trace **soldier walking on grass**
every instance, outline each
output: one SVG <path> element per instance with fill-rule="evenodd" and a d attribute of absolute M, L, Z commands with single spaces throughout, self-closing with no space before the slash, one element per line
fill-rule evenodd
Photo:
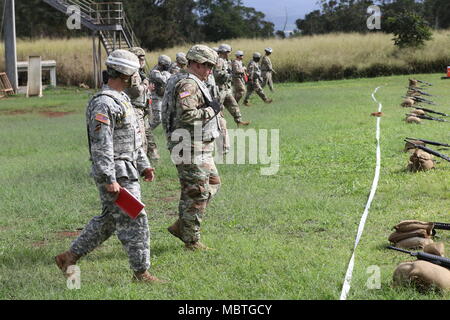
<path fill-rule="evenodd" d="M 247 89 L 247 93 L 244 100 L 244 105 L 250 106 L 249 101 L 251 94 L 255 91 L 265 103 L 272 103 L 273 100 L 268 98 L 261 87 L 261 83 L 262 79 L 260 67 L 259 62 L 261 58 L 261 54 L 256 51 L 253 55 L 253 60 L 249 63 L 247 68 L 248 76 Z"/>
<path fill-rule="evenodd" d="M 274 91 L 273 86 L 272 73 L 276 73 L 273 68 L 271 60 L 269 56 L 272 54 L 273 50 L 272 48 L 266 48 L 264 57 L 262 58 L 261 65 L 262 79 L 263 77 L 262 88 L 264 88 L 267 84 L 272 93 Z"/>
<path fill-rule="evenodd" d="M 75 265 L 78 260 L 92 251 L 116 232 L 127 253 L 134 280 L 153 283 L 163 281 L 150 274 L 147 270 L 150 266 L 149 232 L 147 216 L 144 209 L 136 219 L 132 219 L 114 204 L 121 187 L 125 188 L 140 200 L 140 190 L 139 177 L 144 177 L 144 181 L 154 181 L 154 170 L 151 166 L 142 148 L 142 142 L 137 119 L 129 98 L 123 91 L 131 86 L 131 76 L 137 72 L 140 66 L 138 58 L 131 52 L 124 50 L 116 50 L 111 53 L 106 61 L 107 70 L 109 78 L 108 83 L 90 100 L 86 112 L 86 116 L 89 147 L 92 164 L 92 174 L 99 190 L 102 207 L 102 215 L 93 218 L 85 227 L 79 236 L 72 244 L 69 250 L 55 257 L 56 265 L 66 274 L 68 266 Z"/>
<path fill-rule="evenodd" d="M 235 55 L 236 55 L 236 59 L 232 61 L 232 74 L 233 79 L 232 81 L 234 98 L 238 104 L 242 98 L 245 94 L 246 90 L 246 69 L 242 62 L 244 55 L 244 51 L 237 51 Z"/>
<path fill-rule="evenodd" d="M 183 241 L 186 249 L 195 250 L 205 250 L 210 248 L 200 242 L 200 228 L 207 206 L 220 188 L 220 178 L 213 159 L 214 141 L 219 135 L 219 124 L 217 116 L 221 109 L 220 101 L 213 100 L 205 83 L 217 62 L 217 53 L 207 46 L 201 45 L 195 45 L 187 52 L 188 65 L 186 73 L 178 73 L 169 79 L 163 102 L 163 126 L 165 130 L 172 159 L 176 166 L 181 187 L 181 193 L 179 205 L 179 219 L 167 230 L 173 235 Z M 184 146 L 181 151 L 179 145 Z M 194 135 L 199 131 L 199 136 Z M 180 134 L 182 138 L 180 143 Z"/>

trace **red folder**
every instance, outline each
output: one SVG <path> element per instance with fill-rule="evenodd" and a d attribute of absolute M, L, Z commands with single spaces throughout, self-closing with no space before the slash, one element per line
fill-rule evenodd
<path fill-rule="evenodd" d="M 126 189 L 121 187 L 118 198 L 115 202 L 116 205 L 120 208 L 133 219 L 134 219 L 138 216 L 145 206 L 143 203 L 134 196 Z"/>

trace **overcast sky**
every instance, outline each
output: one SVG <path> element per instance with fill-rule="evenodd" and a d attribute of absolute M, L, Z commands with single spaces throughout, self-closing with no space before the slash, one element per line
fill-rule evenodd
<path fill-rule="evenodd" d="M 295 21 L 299 18 L 303 18 L 307 13 L 320 8 L 317 4 L 317 0 L 243 0 L 244 6 L 252 7 L 259 11 L 265 12 L 267 20 L 273 22 L 275 25 L 275 30 L 282 30 L 286 19 L 286 12 L 287 10 L 288 21 L 286 31 L 292 31 L 295 27 Z"/>

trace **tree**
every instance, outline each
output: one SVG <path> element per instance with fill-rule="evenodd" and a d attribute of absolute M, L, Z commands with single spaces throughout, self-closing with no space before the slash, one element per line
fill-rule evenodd
<path fill-rule="evenodd" d="M 395 45 L 401 48 L 416 48 L 424 46 L 425 42 L 432 39 L 432 33 L 430 28 L 427 23 L 422 17 L 417 14 L 413 12 L 403 12 L 394 17 L 390 17 L 387 22 L 394 34 L 394 41 Z"/>

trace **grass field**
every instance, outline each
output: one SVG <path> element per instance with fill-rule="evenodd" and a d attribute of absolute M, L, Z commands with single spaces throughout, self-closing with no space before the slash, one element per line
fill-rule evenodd
<path fill-rule="evenodd" d="M 227 41 L 233 47 L 232 60 L 237 50 L 243 50 L 246 55 L 244 59 L 245 63 L 251 60 L 252 53 L 256 51 L 263 53 L 265 47 L 271 47 L 275 50 L 271 57 L 274 67 L 277 72 L 273 79 L 278 82 L 299 82 L 315 80 L 331 80 L 419 73 L 444 72 L 449 64 L 448 49 L 450 43 L 449 30 L 433 32 L 433 40 L 427 42 L 425 48 L 399 50 L 394 46 L 391 34 L 377 33 L 360 34 L 356 33 L 344 34 L 331 34 L 284 39 L 235 39 Z M 43 60 L 57 60 L 58 83 L 62 85 L 73 85 L 77 86 L 81 83 L 92 85 L 92 38 L 50 39 L 20 39 L 17 44 L 18 61 L 26 61 L 30 55 L 41 55 Z M 192 44 L 186 44 L 172 48 L 148 53 L 147 58 L 150 69 L 156 64 L 158 56 L 162 54 L 168 55 L 174 59 L 177 52 L 187 52 Z M 0 71 L 4 69 L 4 57 L 0 55 Z M 212 47 L 218 47 L 221 43 L 206 43 Z M 0 52 L 3 52 L 3 44 L 0 42 Z M 105 59 L 105 53 L 103 53 L 103 63 Z"/>
<path fill-rule="evenodd" d="M 176 218 L 179 190 L 175 167 L 170 163 L 161 128 L 155 130 L 163 158 L 156 167 L 157 180 L 152 183 L 143 183 L 143 200 L 147 206 L 151 235 L 151 272 L 170 283 L 162 285 L 132 284 L 127 258 L 117 238 L 113 237 L 81 261 L 81 290 L 68 290 L 64 278 L 52 260 L 55 255 L 67 249 L 79 229 L 100 212 L 98 193 L 90 177 L 84 114 L 86 103 L 92 91 L 82 91 L 72 88 L 59 88 L 45 91 L 43 98 L 14 97 L 0 101 L 0 244 L 0 299 L 339 299 L 358 226 L 372 183 L 375 164 L 375 119 L 369 115 L 379 107 L 371 100 L 371 93 L 381 85 L 377 98 L 384 106 L 381 127 L 382 168 L 380 182 L 356 256 L 356 264 L 349 299 L 437 299 L 448 300 L 450 295 L 433 293 L 423 295 L 410 288 L 391 287 L 393 270 L 401 262 L 411 260 L 409 256 L 384 249 L 392 227 L 403 219 L 449 222 L 449 164 L 441 160 L 432 172 L 412 174 L 405 171 L 408 155 L 402 152 L 405 136 L 448 142 L 449 123 L 426 122 L 421 125 L 408 125 L 403 122 L 405 110 L 399 106 L 408 78 L 403 76 L 381 78 L 309 83 L 277 84 L 273 105 L 266 105 L 253 96 L 253 107 L 243 107 L 244 118 L 252 121 L 252 129 L 280 129 L 280 171 L 274 176 L 260 176 L 261 165 L 219 165 L 223 186 L 207 211 L 202 231 L 203 242 L 217 250 L 205 252 L 185 252 L 180 242 L 165 230 Z M 438 74 L 417 76 L 435 84 L 429 91 L 437 96 L 438 110 L 449 113 L 448 94 L 449 82 L 441 81 Z M 381 290 L 367 289 L 368 267 L 378 265 L 381 271 Z M 442 241 L 449 246 L 450 233 L 440 232 Z M 54 117 L 56 111 L 69 112 L 63 117 Z M 230 128 L 236 127 L 227 113 Z"/>

